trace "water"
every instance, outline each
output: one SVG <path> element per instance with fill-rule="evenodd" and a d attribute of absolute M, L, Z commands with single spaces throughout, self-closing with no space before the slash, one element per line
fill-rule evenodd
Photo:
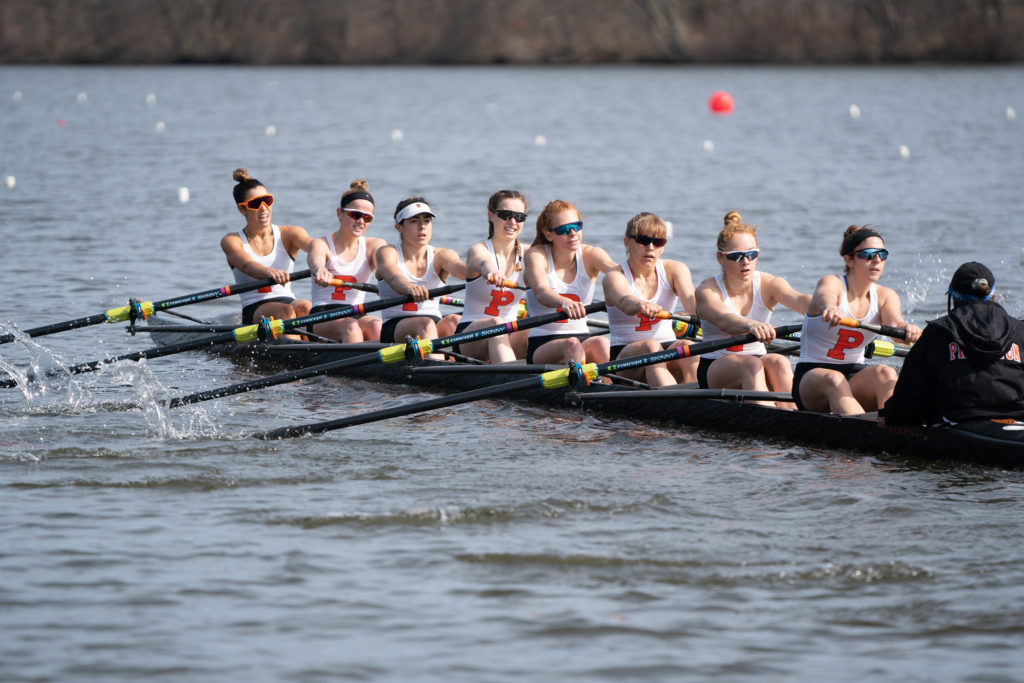
<path fill-rule="evenodd" d="M 486 402 L 312 437 L 271 443 L 244 438 L 260 429 L 333 418 L 403 399 L 402 390 L 373 383 L 320 378 L 172 411 L 156 410 L 151 401 L 254 377 L 252 368 L 201 354 L 183 354 L 0 395 L 0 679 L 7 680 L 704 680 L 1020 680 L 1023 665 L 1022 472 L 815 448 L 501 402 Z M 586 238 L 617 256 L 626 219 L 652 209 L 674 223 L 667 256 L 686 260 L 698 279 L 714 274 L 713 238 L 730 208 L 760 226 L 761 266 L 805 291 L 835 268 L 841 232 L 850 222 L 879 224 L 892 251 L 884 281 L 901 293 L 907 318 L 920 324 L 944 311 L 943 289 L 960 261 L 977 258 L 992 267 L 1008 310 L 1024 313 L 1019 190 L 1024 179 L 1024 134 L 1006 107 L 1024 111 L 1021 67 L 920 67 L 880 68 L 0 68 L 0 176 L 16 178 L 15 188 L 0 190 L 4 298 L 0 318 L 26 328 L 122 307 L 130 296 L 156 300 L 226 284 L 230 276 L 216 242 L 240 224 L 230 196 L 232 169 L 244 165 L 276 194 L 275 221 L 330 232 L 337 198 L 354 177 L 369 178 L 382 219 L 404 195 L 423 192 L 438 211 L 434 242 L 462 250 L 485 234 L 484 203 L 501 186 L 524 190 L 534 212 L 554 196 L 574 201 L 586 215 Z M 149 340 L 126 338 L 121 325 L 102 325 L 46 337 L 1 349 L 4 368 L 51 367 L 147 347 Z M 738 102 L 733 116 L 712 117 L 705 102 L 719 88 Z M 236 309 L 227 302 L 180 309 L 206 318 Z M 146 410 L 118 411 L 117 403 L 142 396 Z M 372 233 L 389 237 L 387 220 L 377 221 Z"/>

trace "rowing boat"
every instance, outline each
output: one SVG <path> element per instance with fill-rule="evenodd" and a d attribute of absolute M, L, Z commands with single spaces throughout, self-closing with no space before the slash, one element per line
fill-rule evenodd
<path fill-rule="evenodd" d="M 553 390 L 538 388 L 517 394 L 516 400 L 566 406 L 644 421 L 685 426 L 734 434 L 741 433 L 769 440 L 827 448 L 925 458 L 948 458 L 1006 466 L 1024 465 L 1024 422 L 989 420 L 930 428 L 906 427 L 880 427 L 875 415 L 843 416 L 782 409 L 753 402 L 783 398 L 778 394 L 722 390 L 700 390 L 687 385 L 666 389 L 637 388 L 629 385 L 596 383 Z M 366 365 L 331 374 L 382 381 L 452 393 L 492 386 L 558 368 L 554 366 L 522 364 L 486 365 L 425 359 L 406 363 Z M 390 346 L 372 342 L 355 344 L 313 343 L 281 339 L 271 343 L 223 344 L 210 349 L 273 369 L 305 367 L 350 358 Z M 178 343 L 183 335 L 200 333 L 198 328 L 154 321 L 146 328 L 160 344 Z"/>

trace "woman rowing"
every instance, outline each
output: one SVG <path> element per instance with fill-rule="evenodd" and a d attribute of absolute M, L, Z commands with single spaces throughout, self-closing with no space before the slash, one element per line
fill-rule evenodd
<path fill-rule="evenodd" d="M 248 325 L 261 318 L 287 319 L 304 316 L 310 312 L 311 301 L 296 299 L 290 285 L 290 279 L 295 257 L 299 251 L 308 251 L 311 240 L 306 230 L 299 226 L 278 226 L 271 223 L 274 198 L 260 181 L 250 176 L 246 169 L 240 168 L 232 173 L 236 184 L 232 192 L 237 208 L 246 220 L 243 230 L 227 234 L 220 242 L 237 284 L 246 284 L 259 280 L 274 279 L 275 285 L 240 294 L 243 324 Z"/>
<path fill-rule="evenodd" d="M 691 342 L 676 339 L 671 319 L 658 319 L 658 314 L 675 312 L 681 300 L 687 312 L 695 311 L 695 296 L 690 269 L 682 262 L 661 259 L 667 240 L 667 226 L 656 214 L 644 212 L 633 216 L 627 223 L 624 241 L 627 260 L 606 273 L 602 283 L 607 308 L 610 333 L 610 357 L 617 359 L 655 352 Z M 644 378 L 653 387 L 696 381 L 697 356 L 620 372 L 625 377 L 638 380 Z"/>
<path fill-rule="evenodd" d="M 583 221 L 578 211 L 570 202 L 555 200 L 545 206 L 536 220 L 536 235 L 524 258 L 525 281 L 529 288 L 526 296 L 528 316 L 534 316 L 564 310 L 569 319 L 529 329 L 527 363 L 605 362 L 609 360 L 609 343 L 606 337 L 589 335 L 585 306 L 592 302 L 596 276 L 617 266 L 603 248 L 582 244 Z"/>
<path fill-rule="evenodd" d="M 865 366 L 865 348 L 876 335 L 862 328 L 840 324 L 843 319 L 854 319 L 859 323 L 906 328 L 906 341 L 911 344 L 920 337 L 921 329 L 906 323 L 902 316 L 900 297 L 892 290 L 878 284 L 889 254 L 881 235 L 874 227 L 853 225 L 845 230 L 840 250 L 845 266 L 844 275 L 826 275 L 819 280 L 804 318 L 801 336 L 801 349 L 793 384 L 793 397 L 800 409 L 841 414 L 857 414 L 877 410 L 892 394 L 898 376 L 894 368 L 882 365 Z"/>
<path fill-rule="evenodd" d="M 527 217 L 525 196 L 514 190 L 500 190 L 489 197 L 487 208 L 488 222 L 488 239 L 477 243 L 469 248 L 466 258 L 467 283 L 462 317 L 456 331 L 463 332 L 513 321 L 518 317 L 519 297 L 515 290 L 505 286 L 510 281 L 523 286 L 523 250 L 518 240 Z M 496 363 L 513 361 L 526 355 L 528 330 L 462 344 L 455 351 L 478 359 Z"/>
<path fill-rule="evenodd" d="M 376 253 L 379 294 L 381 298 L 411 295 L 415 301 L 383 310 L 380 341 L 390 343 L 404 340 L 408 337 L 435 338 L 453 334 L 460 316 L 453 314 L 441 318 L 438 300 L 428 299 L 428 290 L 442 286 L 450 275 L 460 279 L 465 279 L 465 264 L 454 250 L 431 246 L 432 220 L 436 215 L 423 197 L 410 197 L 399 202 L 394 213 L 395 228 L 399 235 L 399 244 L 381 246 Z"/>
<path fill-rule="evenodd" d="M 313 275 L 312 288 L 312 313 L 318 313 L 363 303 L 366 292 L 331 282 L 368 283 L 376 267 L 376 251 L 386 243 L 383 239 L 364 235 L 374 217 L 374 201 L 365 180 L 355 180 L 342 195 L 337 209 L 338 229 L 332 234 L 312 240 L 307 262 Z M 378 340 L 380 335 L 381 318 L 371 315 L 342 318 L 315 325 L 312 330 L 315 334 L 348 343 Z"/>
<path fill-rule="evenodd" d="M 759 252 L 755 226 L 745 224 L 737 211 L 731 211 L 724 217 L 724 226 L 717 239 L 717 260 L 721 268 L 721 274 L 703 281 L 696 290 L 696 304 L 705 342 L 750 333 L 755 335 L 756 341 L 702 355 L 698 367 L 698 381 L 701 388 L 724 388 L 762 391 L 791 392 L 793 369 L 787 357 L 766 352 L 765 343 L 775 339 L 775 330 L 770 321 L 774 308 L 781 304 L 801 314 L 805 312 L 810 296 L 797 291 L 784 279 L 756 269 Z M 790 407 L 786 401 L 779 407 Z"/>

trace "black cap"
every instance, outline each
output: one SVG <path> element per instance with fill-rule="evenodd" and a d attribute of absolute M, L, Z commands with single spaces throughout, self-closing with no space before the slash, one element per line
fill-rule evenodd
<path fill-rule="evenodd" d="M 994 276 L 989 268 L 979 262 L 968 262 L 961 265 L 954 274 L 950 283 L 948 292 L 951 294 L 956 293 L 981 298 L 986 297 L 991 291 L 994 286 Z"/>

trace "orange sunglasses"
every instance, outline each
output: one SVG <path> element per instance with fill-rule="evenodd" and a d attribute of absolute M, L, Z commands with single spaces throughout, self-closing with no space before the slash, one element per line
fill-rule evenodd
<path fill-rule="evenodd" d="M 239 202 L 238 205 L 252 211 L 256 211 L 260 209 L 261 205 L 265 204 L 268 208 L 274 204 L 274 198 L 272 194 L 266 194 L 264 195 L 257 196 L 243 202 Z"/>

